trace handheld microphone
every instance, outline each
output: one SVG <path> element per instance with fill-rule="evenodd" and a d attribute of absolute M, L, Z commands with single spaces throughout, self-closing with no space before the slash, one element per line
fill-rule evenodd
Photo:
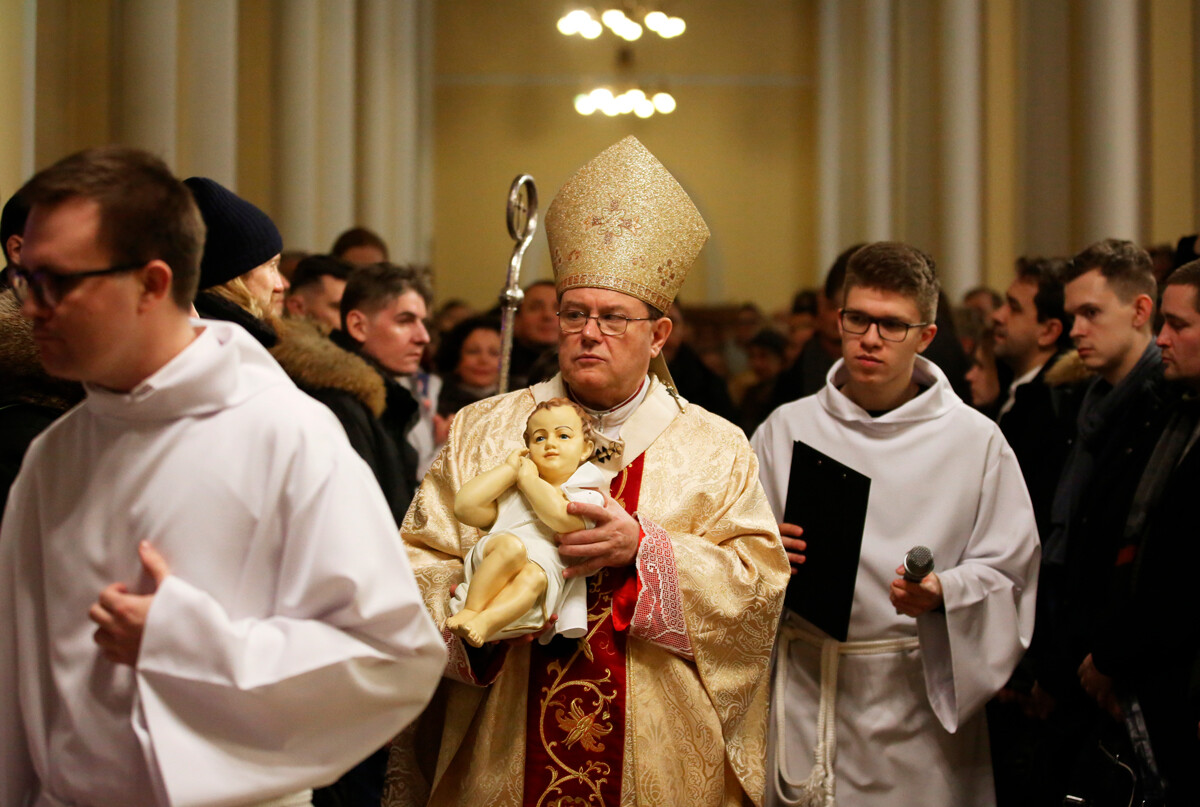
<path fill-rule="evenodd" d="M 924 546 L 918 545 L 909 550 L 905 557 L 903 565 L 904 570 L 903 577 L 906 581 L 918 583 L 935 569 L 931 550 Z"/>

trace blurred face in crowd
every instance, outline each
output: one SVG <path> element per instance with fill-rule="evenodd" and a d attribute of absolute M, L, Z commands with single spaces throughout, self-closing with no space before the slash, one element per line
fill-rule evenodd
<path fill-rule="evenodd" d="M 839 344 L 841 337 L 839 321 L 839 313 L 845 293 L 844 289 L 836 294 L 833 299 L 827 298 L 823 292 L 817 294 L 817 303 L 816 332 L 828 348 Z"/>
<path fill-rule="evenodd" d="M 426 308 L 423 297 L 417 292 L 409 290 L 395 297 L 377 311 L 369 314 L 360 310 L 347 312 L 346 327 L 348 334 L 362 345 L 362 351 L 373 358 L 392 374 L 411 374 L 418 371 L 424 350 L 430 339 L 424 323 Z"/>
<path fill-rule="evenodd" d="M 559 363 L 564 379 L 578 400 L 592 409 L 605 410 L 617 406 L 635 393 L 647 374 L 650 360 L 661 352 L 672 327 L 669 317 L 662 317 L 655 321 L 641 320 L 628 322 L 626 331 L 617 337 L 603 334 L 596 319 L 589 318 L 580 332 L 559 334 Z M 562 296 L 559 312 L 578 311 L 593 317 L 610 314 L 633 318 L 646 318 L 649 313 L 648 306 L 640 300 L 627 294 L 605 289 L 577 288 L 567 290 Z"/>
<path fill-rule="evenodd" d="M 556 314 L 559 306 L 554 285 L 540 284 L 526 291 L 523 301 L 516 315 L 514 323 L 514 335 L 524 344 L 542 348 L 553 346 L 558 338 L 558 326 Z"/>
<path fill-rule="evenodd" d="M 287 288 L 287 284 L 279 270 L 281 255 L 276 255 L 272 259 L 242 275 L 243 282 L 251 294 L 260 304 L 263 308 L 278 317 L 282 314 L 284 294 Z"/>
<path fill-rule="evenodd" d="M 973 350 L 971 366 L 965 376 L 971 391 L 972 405 L 979 409 L 996 401 L 1000 394 L 999 380 L 997 375 L 993 357 L 988 355 L 983 341 Z"/>
<path fill-rule="evenodd" d="M 776 377 L 784 369 L 784 357 L 760 345 L 752 344 L 747 347 L 748 365 L 758 380 L 763 381 Z"/>
<path fill-rule="evenodd" d="M 1179 284 L 1167 286 L 1163 293 L 1162 304 L 1163 325 L 1156 342 L 1162 351 L 1163 373 L 1167 379 L 1182 382 L 1195 389 L 1200 389 L 1200 314 L 1197 310 L 1197 289 L 1190 285 Z"/>
<path fill-rule="evenodd" d="M 298 317 L 306 317 L 326 325 L 331 330 L 340 328 L 340 303 L 346 284 L 346 280 L 327 275 L 321 275 L 315 283 L 310 283 L 295 291 L 286 298 L 285 304 L 289 314 Z"/>
<path fill-rule="evenodd" d="M 964 297 L 963 305 L 978 310 L 983 316 L 985 322 L 990 321 L 998 309 L 995 308 L 993 298 L 990 292 L 986 291 L 977 291 Z"/>
<path fill-rule="evenodd" d="M 992 316 L 993 330 L 995 343 L 994 352 L 996 357 L 1003 360 L 1020 375 L 1032 369 L 1048 348 L 1052 351 L 1062 325 L 1056 320 L 1049 320 L 1045 323 L 1039 322 L 1035 301 L 1038 288 L 1036 283 L 1018 279 L 1012 283 L 1006 293 L 1005 302 Z"/>
<path fill-rule="evenodd" d="M 368 265 L 387 261 L 387 259 L 382 250 L 375 246 L 369 245 L 358 245 L 346 249 L 344 253 L 339 256 L 346 261 L 356 265 Z"/>
<path fill-rule="evenodd" d="M 1075 317 L 1070 335 L 1084 365 L 1113 384 L 1118 383 L 1140 358 L 1140 345 L 1139 334 L 1147 324 L 1153 312 L 1153 304 L 1146 295 L 1137 295 L 1127 302 L 1122 300 L 1098 269 L 1093 269 L 1068 282 L 1065 287 L 1065 311 Z"/>
<path fill-rule="evenodd" d="M 843 324 L 841 338 L 842 353 L 849 378 L 846 391 L 848 396 L 866 409 L 884 408 L 875 404 L 887 404 L 910 384 L 916 356 L 927 347 L 937 330 L 933 324 L 909 328 L 899 342 L 883 338 L 880 327 L 887 331 L 905 330 L 899 326 L 924 322 L 916 301 L 900 293 L 881 289 L 856 286 L 849 289 L 842 315 Z M 851 333 L 850 321 L 868 318 L 872 321 L 861 334 Z"/>
<path fill-rule="evenodd" d="M 499 378 L 499 362 L 501 351 L 501 340 L 499 332 L 490 328 L 476 328 L 467 337 L 463 344 L 456 372 L 460 380 L 466 385 L 482 388 L 489 388 L 497 385 Z"/>
<path fill-rule="evenodd" d="M 46 300 L 31 291 L 22 304 L 22 314 L 32 321 L 34 338 L 42 365 L 51 376 L 92 383 L 121 392 L 129 388 L 128 369 L 137 363 L 139 346 L 135 325 L 145 300 L 138 270 L 70 280 L 69 275 L 111 267 L 114 262 L 109 250 L 99 243 L 101 216 L 98 202 L 77 197 L 53 206 L 36 205 L 31 212 L 26 225 L 21 250 L 21 265 L 30 272 L 50 274 L 57 302 Z"/>

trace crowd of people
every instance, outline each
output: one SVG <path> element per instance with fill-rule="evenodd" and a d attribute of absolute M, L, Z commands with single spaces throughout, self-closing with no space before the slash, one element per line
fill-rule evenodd
<path fill-rule="evenodd" d="M 437 309 L 429 269 L 392 261 L 385 241 L 361 226 L 344 232 L 324 255 L 288 251 L 268 214 L 208 177 L 176 178 L 158 158 L 124 147 L 90 148 L 41 171 L 5 204 L 0 227 L 6 266 L 0 298 L 0 484 L 6 503 L 0 530 L 0 803 L 35 807 L 184 804 L 259 807 L 432 804 L 1031 805 L 1200 802 L 1200 630 L 1186 597 L 1193 560 L 1189 490 L 1200 464 L 1200 266 L 1193 238 L 1182 239 L 1169 268 L 1129 241 L 1103 240 L 1068 258 L 1020 258 L 1005 293 L 974 288 L 956 309 L 944 297 L 933 257 L 901 242 L 854 244 L 837 256 L 823 283 L 769 319 L 750 303 L 725 312 L 726 333 L 703 307 L 683 309 L 677 295 L 709 232 L 698 210 L 664 166 L 632 137 L 588 161 L 557 194 L 544 219 L 555 278 L 527 284 L 511 333 L 510 392 L 500 393 L 500 313 L 474 310 L 444 280 Z"/>

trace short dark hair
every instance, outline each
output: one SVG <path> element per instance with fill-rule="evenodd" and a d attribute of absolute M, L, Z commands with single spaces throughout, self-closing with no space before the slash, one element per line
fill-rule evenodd
<path fill-rule="evenodd" d="M 1196 292 L 1194 307 L 1200 313 L 1200 260 L 1193 260 L 1177 268 L 1168 275 L 1164 282 L 1164 288 L 1176 285 L 1184 285 L 1191 286 Z"/>
<path fill-rule="evenodd" d="M 66 157 L 32 177 L 19 192 L 32 209 L 38 206 L 56 206 L 73 199 L 86 199 L 96 202 L 100 209 L 99 241 L 111 254 L 115 264 L 148 262 L 158 258 L 172 269 L 171 297 L 178 307 L 188 310 L 196 293 L 205 235 L 205 226 L 191 193 L 161 159 L 145 151 L 121 146 L 105 146 L 85 150 Z"/>
<path fill-rule="evenodd" d="M 759 347 L 781 358 L 785 356 L 789 342 L 786 337 L 770 327 L 759 330 L 747 343 L 747 347 Z"/>
<path fill-rule="evenodd" d="M 464 345 L 470 335 L 478 330 L 491 330 L 499 333 L 501 329 L 499 320 L 493 316 L 483 315 L 466 318 L 457 324 L 443 336 L 438 346 L 434 359 L 435 367 L 445 378 L 453 374 L 457 368 Z"/>
<path fill-rule="evenodd" d="M 933 322 L 936 317 L 940 285 L 937 277 L 933 258 L 919 249 L 900 242 L 876 242 L 864 246 L 853 253 L 848 262 L 844 289 L 847 297 L 853 287 L 870 288 L 899 293 L 913 300 L 924 322 Z"/>
<path fill-rule="evenodd" d="M 993 289 L 985 285 L 975 287 L 966 292 L 963 296 L 964 301 L 978 294 L 984 294 L 988 296 L 994 308 L 998 308 L 1003 305 L 1004 301 L 1003 296 Z"/>
<path fill-rule="evenodd" d="M 1037 289 L 1034 298 L 1037 320 L 1042 323 L 1056 318 L 1062 325 L 1062 331 L 1057 343 L 1060 348 L 1069 348 L 1072 342 L 1070 335 L 1074 318 L 1065 311 L 1064 298 L 1064 277 L 1069 264 L 1066 258 L 1020 257 L 1016 263 L 1016 274 L 1019 281 L 1036 285 Z"/>
<path fill-rule="evenodd" d="M 827 300 L 832 301 L 845 289 L 847 268 L 851 258 L 858 250 L 866 245 L 862 243 L 857 243 L 843 250 L 835 259 L 827 274 L 823 288 L 823 294 Z"/>
<path fill-rule="evenodd" d="M 319 283 L 322 277 L 327 276 L 346 281 L 354 269 L 354 265 L 342 259 L 329 255 L 309 255 L 299 260 L 294 268 L 288 292 L 288 296 L 306 287 Z"/>
<path fill-rule="evenodd" d="M 417 292 L 428 305 L 432 298 L 429 270 L 425 267 L 384 263 L 378 263 L 357 267 L 350 273 L 340 304 L 341 323 L 344 330 L 348 313 L 356 309 L 367 314 L 373 314 L 397 297 L 411 291 Z"/>
<path fill-rule="evenodd" d="M 356 226 L 345 231 L 338 236 L 332 246 L 330 252 L 333 256 L 341 258 L 348 251 L 353 248 L 364 246 L 374 247 L 380 250 L 386 261 L 389 256 L 387 245 L 379 235 L 366 227 Z"/>
<path fill-rule="evenodd" d="M 1131 241 L 1110 238 L 1092 244 L 1076 255 L 1070 262 L 1064 273 L 1063 281 L 1064 285 L 1093 270 L 1098 270 L 1122 302 L 1127 303 L 1142 293 L 1155 300 L 1157 291 L 1157 284 L 1154 277 L 1152 260 L 1146 251 Z"/>
<path fill-rule="evenodd" d="M 29 205 L 19 191 L 6 201 L 0 214 L 0 248 L 4 253 L 5 265 L 8 265 L 7 243 L 10 237 L 14 235 L 20 236 L 23 232 L 29 211 Z"/>

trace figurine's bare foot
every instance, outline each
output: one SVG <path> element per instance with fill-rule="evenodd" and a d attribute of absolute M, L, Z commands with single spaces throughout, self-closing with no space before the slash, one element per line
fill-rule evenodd
<path fill-rule="evenodd" d="M 485 643 L 488 637 L 488 633 L 478 625 L 478 620 L 471 623 L 460 626 L 457 630 L 453 630 L 454 633 L 474 647 L 479 648 Z"/>
<path fill-rule="evenodd" d="M 478 615 L 478 612 L 464 609 L 448 618 L 445 624 L 447 628 L 457 635 L 462 635 L 459 631 L 466 623 Z"/>

